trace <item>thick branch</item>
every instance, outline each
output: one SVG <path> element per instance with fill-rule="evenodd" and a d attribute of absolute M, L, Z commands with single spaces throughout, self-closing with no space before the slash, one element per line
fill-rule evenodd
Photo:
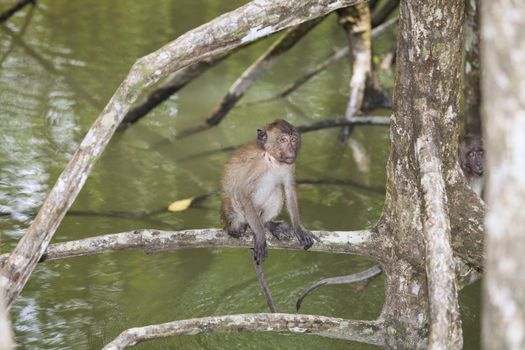
<path fill-rule="evenodd" d="M 8 308 L 19 294 L 48 245 L 62 219 L 83 186 L 95 162 L 102 152 L 125 115 L 144 88 L 173 72 L 206 58 L 223 54 L 235 48 L 281 30 L 322 16 L 335 10 L 361 2 L 360 0 L 302 0 L 276 0 L 261 6 L 260 0 L 255 0 L 238 9 L 226 14 L 183 35 L 153 53 L 138 60 L 91 128 L 45 200 L 37 216 L 10 256 L 8 261 L 1 272 L 0 288 L 5 289 Z"/>
<path fill-rule="evenodd" d="M 148 252 L 189 248 L 253 248 L 252 235 L 246 235 L 240 238 L 233 238 L 221 229 L 200 229 L 177 231 L 162 231 L 150 229 L 138 230 L 92 237 L 84 239 L 50 245 L 40 261 L 46 261 L 131 249 L 142 249 Z M 311 247 L 309 251 L 340 253 L 347 253 L 372 256 L 376 254 L 375 241 L 380 238 L 370 231 L 312 231 L 321 239 Z M 278 240 L 269 235 L 267 241 L 269 248 L 303 250 L 302 246 L 295 240 Z M 0 256 L 0 266 L 4 264 L 9 255 L 5 254 Z"/>
<path fill-rule="evenodd" d="M 423 197 L 424 214 L 423 231 L 425 246 L 425 258 L 430 306 L 430 326 L 429 349 L 462 349 L 462 339 L 456 286 L 455 281 L 455 266 L 452 249 L 450 244 L 451 238 L 449 217 L 447 211 L 447 199 L 441 161 L 439 155 L 438 150 L 430 135 L 426 134 L 416 141 L 416 153 L 419 163 L 421 176 L 420 180 Z M 433 129 L 427 121 L 432 117 L 423 115 L 423 123 L 428 131 Z"/>
<path fill-rule="evenodd" d="M 167 323 L 129 329 L 120 334 L 117 338 L 103 348 L 105 350 L 112 350 L 123 349 L 143 341 L 179 335 L 192 335 L 204 333 L 264 332 L 272 332 L 298 334 L 308 334 L 331 338 L 350 340 L 381 346 L 383 342 L 384 324 L 380 321 L 356 321 L 322 316 L 310 315 L 276 313 L 268 314 L 247 314 L 220 316 L 214 316 L 194 319 L 175 321 Z"/>

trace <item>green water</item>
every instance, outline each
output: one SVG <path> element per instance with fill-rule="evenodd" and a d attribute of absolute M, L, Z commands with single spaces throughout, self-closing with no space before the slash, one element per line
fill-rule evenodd
<path fill-rule="evenodd" d="M 11 215 L 0 217 L 1 253 L 9 252 L 31 222 L 30 212 L 37 210 L 84 135 L 137 58 L 155 50 L 190 29 L 242 4 L 238 1 L 220 1 L 42 0 L 33 12 L 26 8 L 0 28 L 0 211 Z M 267 311 L 246 249 L 196 249 L 147 255 L 138 250 L 62 260 L 39 265 L 11 311 L 18 345 L 22 349 L 98 349 L 129 327 L 202 316 Z M 168 206 L 172 201 L 213 191 L 219 187 L 221 171 L 228 152 L 205 157 L 191 157 L 201 152 L 239 144 L 254 138 L 256 129 L 278 117 L 299 125 L 343 115 L 350 74 L 347 62 L 343 60 L 318 76 L 287 99 L 234 110 L 216 129 L 174 142 L 176 134 L 206 118 L 217 101 L 243 70 L 267 48 L 273 37 L 239 51 L 195 81 L 126 132 L 116 134 L 94 168 L 72 209 L 84 211 L 149 211 Z M 337 144 L 338 130 L 326 130 L 305 134 L 297 166 L 298 179 L 349 179 L 371 187 L 383 187 L 388 149 L 388 129 L 384 127 L 360 127 L 351 136 L 362 146 L 365 162 L 357 163 L 351 148 Z M 351 230 L 372 227 L 382 211 L 383 194 L 347 186 L 301 185 L 299 191 L 302 219 L 308 229 Z M 294 312 L 295 300 L 305 286 L 321 278 L 359 272 L 374 263 L 361 257 L 304 252 L 270 251 L 264 270 L 280 312 Z M 203 202 L 199 207 L 175 214 L 166 212 L 136 219 L 95 216 L 66 216 L 52 241 L 57 242 L 142 228 L 174 230 L 220 226 L 218 195 Z M 246 95 L 243 102 L 266 98 L 329 55 L 334 47 L 345 45 L 343 33 L 331 15 L 279 61 Z M 369 349 L 375 347 L 318 337 L 266 334 L 192 335 L 144 343 L 138 349 L 236 349 Z M 383 300 L 383 279 L 377 277 L 362 290 L 354 286 L 332 286 L 317 290 L 304 302 L 302 312 L 354 319 L 374 319 L 379 315 Z M 462 292 L 466 350 L 479 348 L 479 284 Z M 390 32 L 374 44 L 378 51 L 388 51 L 394 34 Z M 0 12 L 12 2 L 1 1 Z M 391 86 L 391 76 L 382 77 Z"/>

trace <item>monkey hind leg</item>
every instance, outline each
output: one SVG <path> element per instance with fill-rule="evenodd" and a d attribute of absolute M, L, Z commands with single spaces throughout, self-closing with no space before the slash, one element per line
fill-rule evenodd
<path fill-rule="evenodd" d="M 223 198 L 221 205 L 221 220 L 224 226 L 224 228 L 231 237 L 239 238 L 244 235 L 247 229 L 248 225 L 246 221 L 243 216 L 238 213 L 234 210 L 230 198 Z"/>
<path fill-rule="evenodd" d="M 265 223 L 265 228 L 269 230 L 273 236 L 280 240 L 283 238 L 285 238 L 289 239 L 295 237 L 295 231 L 286 223 L 282 221 L 270 221 Z"/>

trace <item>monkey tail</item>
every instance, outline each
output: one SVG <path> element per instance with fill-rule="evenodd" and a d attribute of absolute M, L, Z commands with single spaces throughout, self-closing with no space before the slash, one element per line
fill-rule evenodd
<path fill-rule="evenodd" d="M 278 313 L 277 308 L 274 302 L 269 288 L 265 278 L 264 275 L 263 269 L 261 264 L 256 261 L 254 253 L 252 248 L 252 259 L 256 272 L 258 280 L 260 284 L 268 305 L 272 313 Z"/>

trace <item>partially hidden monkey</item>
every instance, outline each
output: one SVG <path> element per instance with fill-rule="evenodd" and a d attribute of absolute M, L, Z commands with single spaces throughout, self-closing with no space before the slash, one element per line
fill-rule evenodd
<path fill-rule="evenodd" d="M 483 144 L 481 138 L 473 135 L 467 134 L 460 140 L 459 149 L 459 154 L 460 166 L 463 171 L 468 183 L 473 191 L 481 198 L 484 186 L 484 153 Z"/>
<path fill-rule="evenodd" d="M 277 119 L 262 130 L 258 128 L 256 140 L 245 145 L 235 152 L 225 166 L 222 182 L 222 189 L 221 218 L 226 231 L 233 237 L 239 237 L 245 233 L 248 224 L 254 233 L 254 259 L 258 265 L 264 260 L 267 254 L 265 232 L 269 231 L 278 238 L 295 236 L 306 250 L 310 248 L 316 238 L 311 232 L 305 230 L 301 223 L 299 212 L 294 176 L 295 162 L 301 143 L 300 134 L 294 126 L 283 120 Z M 271 221 L 281 212 L 284 198 L 293 228 L 283 222 Z"/>

